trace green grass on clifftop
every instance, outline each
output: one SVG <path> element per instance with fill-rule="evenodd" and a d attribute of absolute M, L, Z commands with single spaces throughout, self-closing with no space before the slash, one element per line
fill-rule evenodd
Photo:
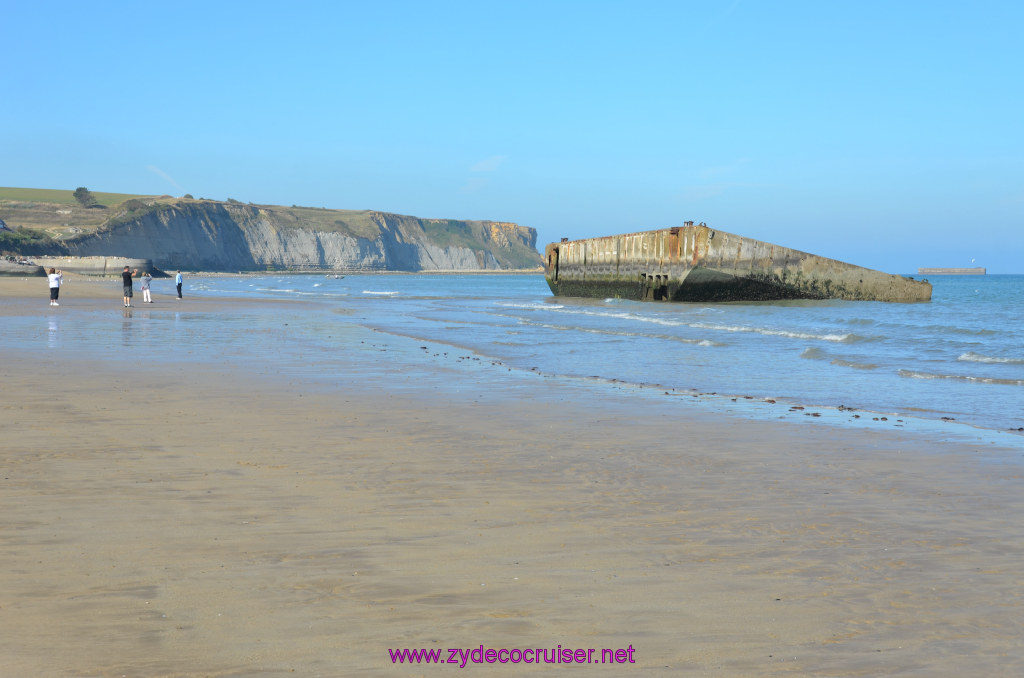
<path fill-rule="evenodd" d="M 75 188 L 65 190 L 0 187 L 0 202 L 8 201 L 19 202 L 36 202 L 60 205 L 79 205 L 74 196 Z M 156 196 L 145 196 L 129 194 L 107 193 L 91 191 L 92 195 L 98 204 L 108 207 L 119 204 L 133 198 L 137 199 L 154 198 Z"/>
<path fill-rule="evenodd" d="M 11 229 L 30 229 L 39 231 L 51 238 L 61 239 L 95 231 L 106 223 L 116 213 L 119 206 L 131 200 L 135 200 L 149 203 L 158 202 L 163 203 L 177 200 L 169 196 L 150 196 L 97 192 L 91 192 L 97 206 L 87 208 L 78 203 L 74 196 L 74 188 L 65 190 L 0 187 L 0 216 Z"/>

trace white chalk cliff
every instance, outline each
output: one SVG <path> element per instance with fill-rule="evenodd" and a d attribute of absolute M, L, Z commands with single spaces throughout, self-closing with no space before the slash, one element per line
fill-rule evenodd
<path fill-rule="evenodd" d="M 202 200 L 181 200 L 173 203 L 123 211 L 98 231 L 63 241 L 69 256 L 122 256 L 149 259 L 159 268 L 224 271 L 253 270 L 315 270 L 472 271 L 537 268 L 541 263 L 534 229 L 504 222 L 427 219 L 379 212 L 269 206 Z"/>

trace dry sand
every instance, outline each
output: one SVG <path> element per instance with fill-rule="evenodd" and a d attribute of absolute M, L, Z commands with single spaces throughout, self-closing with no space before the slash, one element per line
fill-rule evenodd
<path fill-rule="evenodd" d="M 367 386 L 320 390 L 298 380 L 133 361 L 114 364 L 55 357 L 43 348 L 28 355 L 0 347 L 0 674 L 7 676 L 377 676 L 444 675 L 860 676 L 1024 676 L 1022 573 L 1024 506 L 1019 452 L 928 440 L 905 433 L 839 430 L 820 424 L 758 422 L 691 414 L 669 403 L 639 405 L 627 395 L 540 385 L 530 398 L 486 388 L 443 401 L 426 388 L 389 390 L 386 370 Z M 582 666 L 534 664 L 393 665 L 388 648 L 468 649 L 484 648 L 634 648 L 634 664 Z M 0 280 L 0 315 L 48 312 L 44 280 Z M 119 282 L 72 281 L 75 304 L 119 308 Z M 193 301 L 190 307 L 230 312 L 231 305 Z"/>

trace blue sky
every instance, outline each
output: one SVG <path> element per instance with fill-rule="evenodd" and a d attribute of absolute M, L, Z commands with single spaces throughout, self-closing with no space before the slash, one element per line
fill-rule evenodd
<path fill-rule="evenodd" d="M 1024 271 L 1024 2 L 643 2 L 289 2 L 72 3 L 3 1 L 4 43 L 0 59 L 0 185 L 202 197 L 260 203 L 387 211 L 418 216 L 512 221 L 538 229 L 540 247 L 553 240 L 631 232 L 704 221 L 715 228 L 891 272 L 914 272 L 918 266 L 987 266 L 992 274 Z"/>

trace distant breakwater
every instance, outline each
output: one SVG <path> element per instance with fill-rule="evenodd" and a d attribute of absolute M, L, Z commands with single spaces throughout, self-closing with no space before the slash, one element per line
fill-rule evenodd
<path fill-rule="evenodd" d="M 166 273 L 157 269 L 151 259 L 119 257 L 96 256 L 78 257 L 68 257 L 31 257 L 34 263 L 46 269 L 54 268 L 63 271 L 85 275 L 114 277 L 121 274 L 125 266 L 140 272 L 148 272 L 155 277 L 165 277 Z"/>
<path fill-rule="evenodd" d="M 976 267 L 974 268 L 918 268 L 918 275 L 987 275 L 987 269 L 983 267 Z"/>

